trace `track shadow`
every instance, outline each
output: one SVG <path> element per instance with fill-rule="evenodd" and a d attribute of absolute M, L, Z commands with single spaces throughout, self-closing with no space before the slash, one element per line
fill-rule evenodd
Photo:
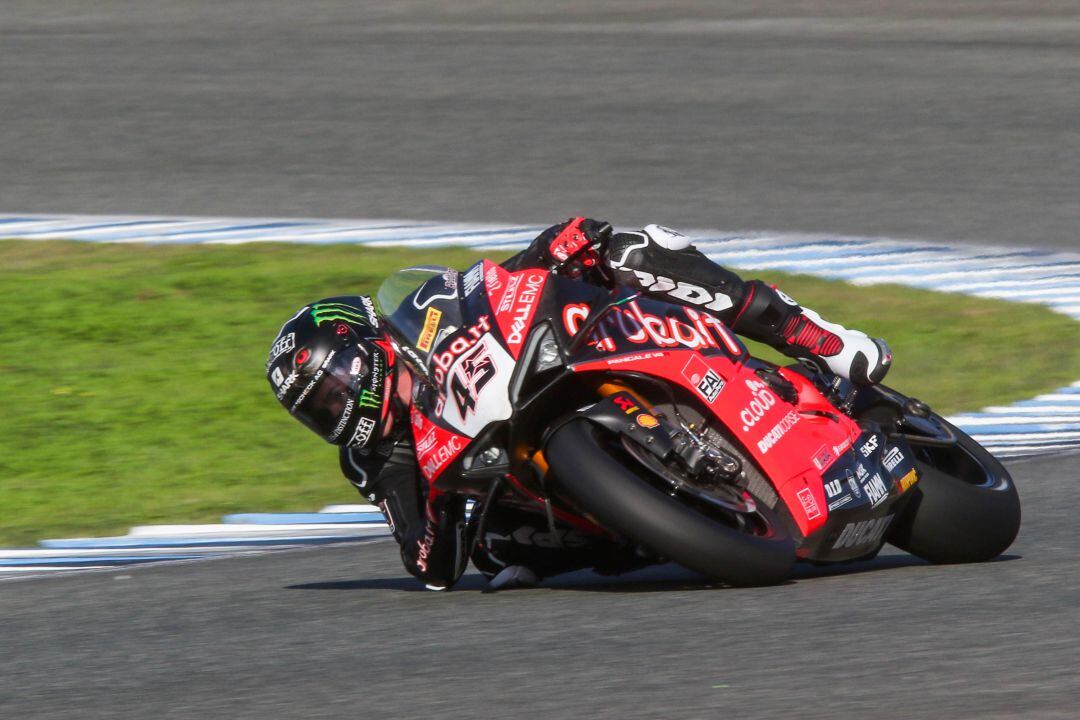
<path fill-rule="evenodd" d="M 904 553 L 880 555 L 871 560 L 843 564 L 821 565 L 799 564 L 796 568 L 791 579 L 795 580 L 839 576 L 909 567 L 940 567 L 918 557 Z M 1020 555 L 1002 555 L 988 562 L 995 563 L 1022 559 Z"/>
<path fill-rule="evenodd" d="M 542 583 L 541 588 L 575 591 L 617 593 L 638 593 L 736 589 L 725 583 L 699 575 L 676 565 L 664 565 L 617 577 L 600 576 L 590 572 L 573 573 L 548 579 Z M 916 566 L 930 565 L 925 560 L 906 554 L 882 556 L 867 561 L 842 565 L 829 565 L 817 566 L 800 564 L 796 566 L 791 578 L 782 585 L 790 585 L 802 580 L 833 576 L 854 574 Z"/>
<path fill-rule="evenodd" d="M 623 575 L 615 576 L 603 576 L 590 571 L 581 571 L 554 577 L 546 580 L 541 584 L 540 589 L 587 592 L 624 593 L 647 593 L 681 591 L 719 590 L 727 587 L 721 582 L 698 574 L 676 565 L 670 564 L 647 568 Z"/>
<path fill-rule="evenodd" d="M 722 588 L 722 584 L 674 565 L 665 565 L 619 576 L 604 576 L 585 570 L 565 574 L 545 579 L 534 591 L 553 590 L 572 590 L 602 592 L 657 592 L 661 591 Z M 339 591 L 392 590 L 407 592 L 427 592 L 426 588 L 414 578 L 407 576 L 376 578 L 308 583 L 285 586 L 289 590 Z M 492 592 L 481 575 L 472 573 L 464 575 L 454 588 L 454 592 Z"/>
<path fill-rule="evenodd" d="M 285 586 L 286 590 L 395 590 L 407 592 L 430 592 L 416 579 L 406 574 L 388 578 L 375 578 L 307 583 Z M 484 591 L 488 586 L 480 574 L 466 574 L 455 587 L 454 591 Z"/>
<path fill-rule="evenodd" d="M 704 577 L 676 565 L 662 565 L 615 577 L 601 576 L 586 570 L 546 579 L 538 589 L 616 593 L 639 593 L 737 589 L 716 580 Z M 797 564 L 790 580 L 782 584 L 788 585 L 820 578 L 886 571 L 912 567 L 936 567 L 927 561 L 909 554 L 897 551 L 893 553 L 880 555 L 871 560 L 844 564 L 822 565 Z M 1018 555 L 1004 555 L 990 562 L 999 562 L 1020 559 Z"/>
<path fill-rule="evenodd" d="M 644 593 L 735 589 L 721 582 L 704 577 L 676 565 L 668 564 L 644 569 L 618 576 L 604 576 L 585 570 L 565 574 L 546 579 L 537 587 L 527 590 L 535 592 L 547 590 L 616 593 Z M 930 563 L 908 553 L 880 555 L 872 560 L 835 565 L 797 565 L 791 579 L 784 584 L 788 585 L 814 579 L 884 571 L 913 567 L 935 567 Z M 309 583 L 286 586 L 290 590 L 353 590 L 393 590 L 407 592 L 427 592 L 426 588 L 414 578 L 406 576 Z M 454 592 L 492 592 L 481 575 L 472 573 L 464 575 L 454 588 Z M 1021 559 L 1019 555 L 1003 555 L 991 562 L 1005 562 Z"/>
<path fill-rule="evenodd" d="M 870 560 L 861 561 L 839 564 L 827 564 L 819 565 L 799 563 L 792 575 L 792 580 L 806 580 L 823 577 L 843 576 L 910 567 L 927 566 L 932 565 L 927 561 L 909 554 L 898 554 L 896 555 L 880 555 Z"/>

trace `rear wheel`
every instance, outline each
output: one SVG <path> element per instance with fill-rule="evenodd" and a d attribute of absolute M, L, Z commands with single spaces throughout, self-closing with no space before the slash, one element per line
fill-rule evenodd
<path fill-rule="evenodd" d="M 920 479 L 904 512 L 894 524 L 888 537 L 889 542 L 906 551 L 936 563 L 956 563 L 985 561 L 998 556 L 1010 546 L 1018 533 L 1021 517 L 1018 493 L 1008 472 L 999 461 L 973 439 L 938 416 L 933 415 L 932 420 L 952 432 L 957 438 L 957 444 L 945 447 L 934 444 L 921 445 L 908 435 L 914 450 Z"/>
<path fill-rule="evenodd" d="M 562 494 L 605 527 L 638 543 L 653 552 L 697 572 L 741 586 L 775 584 L 788 578 L 795 560 L 795 544 L 776 514 L 762 502 L 750 503 L 750 510 L 698 507 L 659 489 L 648 480 L 648 473 L 657 471 L 639 465 L 606 431 L 585 420 L 577 419 L 568 423 L 554 433 L 548 444 L 547 458 Z"/>

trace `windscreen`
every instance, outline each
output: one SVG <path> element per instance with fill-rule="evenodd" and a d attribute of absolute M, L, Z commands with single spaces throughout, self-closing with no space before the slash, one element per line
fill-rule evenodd
<path fill-rule="evenodd" d="M 376 300 L 379 314 L 386 319 L 400 339 L 414 339 L 419 337 L 425 320 L 426 309 L 433 301 L 457 299 L 457 271 L 446 267 L 433 265 L 411 267 L 395 272 L 386 279 L 377 291 Z"/>

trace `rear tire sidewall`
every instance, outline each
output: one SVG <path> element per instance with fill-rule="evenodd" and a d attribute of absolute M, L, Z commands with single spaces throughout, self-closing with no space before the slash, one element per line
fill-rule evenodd
<path fill-rule="evenodd" d="M 952 430 L 959 440 L 953 452 L 962 452 L 984 469 L 990 481 L 987 486 L 977 485 L 949 474 L 917 457 L 916 462 L 921 476 L 904 511 L 890 531 L 888 541 L 899 548 L 935 563 L 957 563 L 986 561 L 998 556 L 1011 545 L 1019 530 L 1021 519 L 1019 496 L 1011 477 L 1002 464 L 972 438 L 936 415 L 934 419 Z"/>
<path fill-rule="evenodd" d="M 775 513 L 759 502 L 759 513 L 770 529 L 767 535 L 755 535 L 737 530 L 707 516 L 643 480 L 607 451 L 598 440 L 597 433 L 608 432 L 583 419 L 575 419 L 556 431 L 549 441 L 547 458 L 561 493 L 605 527 L 640 544 L 653 552 L 695 571 L 735 585 L 766 585 L 781 582 L 790 575 L 795 559 L 795 544 Z"/>

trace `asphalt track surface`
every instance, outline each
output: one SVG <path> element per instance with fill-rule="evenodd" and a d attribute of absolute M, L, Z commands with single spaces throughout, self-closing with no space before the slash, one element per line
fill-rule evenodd
<path fill-rule="evenodd" d="M 0 210 L 17 211 L 312 215 L 544 222 L 581 211 L 627 224 L 651 221 L 687 226 L 838 232 L 1075 248 L 1080 206 L 1080 16 L 1074 4 L 889 3 L 711 4 L 548 3 L 459 2 L 438 10 L 410 2 L 136 2 L 8 0 L 0 13 Z M 1002 561 L 937 568 L 895 552 L 863 566 L 804 569 L 785 587 L 746 590 L 715 587 L 671 567 L 615 581 L 580 573 L 533 590 L 484 594 L 475 575 L 450 595 L 425 592 L 403 573 L 391 543 L 0 583 L 0 717 L 71 718 L 530 717 L 584 717 L 1073 718 L 1080 706 L 1080 541 L 1075 530 L 1080 456 L 1011 463 L 1026 515 L 1020 538 Z"/>
<path fill-rule="evenodd" d="M 417 0 L 5 0 L 0 11 L 0 210 L 247 216 L 387 217 L 545 224 L 579 212 L 628 224 L 876 235 L 1076 247 L 1080 199 L 1080 10 L 1075 2 L 761 2 L 460 0 L 440 4 Z"/>
<path fill-rule="evenodd" d="M 1080 701 L 1080 572 L 1077 565 L 1075 474 L 1062 474 L 1060 461 L 1027 461 L 1010 465 L 1023 492 L 1025 523 L 1020 537 L 1004 558 L 987 564 L 933 567 L 899 552 L 847 568 L 800 568 L 796 579 L 785 586 L 755 589 L 719 588 L 671 566 L 613 580 L 584 573 L 566 576 L 538 589 L 483 593 L 479 576 L 471 575 L 452 593 L 432 593 L 403 576 L 393 542 L 2 583 L 0 715 L 13 718 L 227 718 L 456 717 L 775 718 L 1075 718 Z"/>

